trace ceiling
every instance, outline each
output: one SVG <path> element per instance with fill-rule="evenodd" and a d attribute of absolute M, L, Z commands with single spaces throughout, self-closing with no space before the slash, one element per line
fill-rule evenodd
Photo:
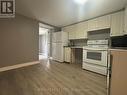
<path fill-rule="evenodd" d="M 23 15 L 40 21 L 54 26 L 61 27 L 78 22 L 92 18 L 102 15 L 110 13 L 121 9 L 125 7 L 127 3 L 127 0 L 88 0 L 84 5 L 80 5 L 75 3 L 74 0 L 16 0 L 16 12 Z"/>

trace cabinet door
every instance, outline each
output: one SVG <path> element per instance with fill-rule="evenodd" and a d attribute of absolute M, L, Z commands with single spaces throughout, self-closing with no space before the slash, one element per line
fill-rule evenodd
<path fill-rule="evenodd" d="M 68 48 L 68 50 L 67 55 L 68 53 L 67 58 L 67 62 L 70 62 L 71 58 L 71 48 Z"/>
<path fill-rule="evenodd" d="M 76 39 L 76 32 L 70 31 L 69 34 L 69 40 Z"/>
<path fill-rule="evenodd" d="M 68 38 L 69 40 L 74 39 L 76 39 L 76 30 L 75 25 L 71 25 L 71 26 L 64 27 L 62 30 L 64 31 L 62 32 L 67 32 L 68 34 Z"/>
<path fill-rule="evenodd" d="M 88 26 L 88 22 L 81 22 L 83 23 L 76 24 L 76 39 L 86 39 L 87 37 Z"/>
<path fill-rule="evenodd" d="M 123 34 L 127 34 L 127 7 L 126 5 L 125 14 L 125 25 L 124 29 L 125 33 Z"/>
<path fill-rule="evenodd" d="M 112 57 L 113 55 L 112 60 L 112 68 L 111 81 L 110 88 L 111 86 L 110 91 L 110 95 L 127 95 L 127 73 L 126 75 L 127 71 L 127 56 L 126 58 L 127 54 L 127 51 L 119 51 L 115 50 L 117 51 L 111 51 Z"/>
<path fill-rule="evenodd" d="M 110 28 L 111 16 L 112 15 L 108 15 L 104 16 L 97 18 L 97 29 L 100 30 L 98 29 L 103 29 Z"/>
<path fill-rule="evenodd" d="M 88 31 L 92 31 L 97 29 L 97 18 L 95 19 L 89 20 L 88 23 Z"/>
<path fill-rule="evenodd" d="M 74 39 L 76 39 L 76 29 L 75 25 L 71 25 L 73 26 L 69 26 L 68 28 L 69 40 Z"/>
<path fill-rule="evenodd" d="M 88 31 L 98 30 L 101 29 L 110 28 L 110 25 L 111 15 L 107 15 L 105 16 L 99 17 L 88 21 Z"/>
<path fill-rule="evenodd" d="M 66 46 L 64 49 L 64 61 L 67 62 L 68 62 L 68 57 L 67 59 L 68 55 L 68 48 Z"/>
<path fill-rule="evenodd" d="M 66 62 L 70 62 L 71 51 L 69 47 L 65 47 L 64 50 L 64 61 Z"/>
<path fill-rule="evenodd" d="M 110 36 L 119 36 L 124 34 L 124 11 L 120 11 L 120 12 L 115 13 L 111 15 L 111 32 Z"/>

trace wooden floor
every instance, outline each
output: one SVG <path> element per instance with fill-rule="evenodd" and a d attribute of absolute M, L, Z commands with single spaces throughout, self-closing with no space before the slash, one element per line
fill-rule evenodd
<path fill-rule="evenodd" d="M 61 63 L 55 62 L 53 61 L 51 62 L 47 60 L 43 60 L 40 64 L 23 68 L 18 69 L 0 73 L 0 95 L 106 95 L 106 77 L 90 72 L 86 71 L 81 69 L 81 65 Z"/>

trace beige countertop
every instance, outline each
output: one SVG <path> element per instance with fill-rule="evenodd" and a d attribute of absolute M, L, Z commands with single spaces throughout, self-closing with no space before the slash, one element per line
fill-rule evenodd
<path fill-rule="evenodd" d="M 84 46 L 65 46 L 63 47 L 75 48 L 82 48 L 82 50 Z"/>
<path fill-rule="evenodd" d="M 127 51 L 127 49 L 122 49 L 112 48 L 107 50 L 114 51 Z"/>
<path fill-rule="evenodd" d="M 82 48 L 82 50 L 84 46 L 74 46 L 72 47 L 69 48 Z"/>
<path fill-rule="evenodd" d="M 107 50 L 112 51 L 127 51 L 127 48 L 110 48 Z M 74 48 L 82 48 L 82 49 L 86 46 L 65 46 L 63 47 L 68 47 L 73 49 Z"/>

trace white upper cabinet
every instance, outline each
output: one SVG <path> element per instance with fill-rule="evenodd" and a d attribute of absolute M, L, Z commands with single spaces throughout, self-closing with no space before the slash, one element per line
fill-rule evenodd
<path fill-rule="evenodd" d="M 125 33 L 123 34 L 127 34 L 127 7 L 126 5 L 125 14 L 125 25 L 124 29 Z"/>
<path fill-rule="evenodd" d="M 70 31 L 69 33 L 68 31 L 69 36 L 69 40 L 77 39 L 76 38 L 76 31 Z"/>
<path fill-rule="evenodd" d="M 84 22 L 76 24 L 76 39 L 86 39 L 87 37 L 88 26 L 88 22 Z"/>
<path fill-rule="evenodd" d="M 112 27 L 111 26 L 111 15 L 107 15 L 105 16 L 99 17 L 98 20 L 98 25 L 97 23 L 98 29 L 104 29 Z"/>
<path fill-rule="evenodd" d="M 111 32 L 110 36 L 117 36 L 124 35 L 124 11 L 120 11 L 120 12 L 115 13 L 111 15 Z"/>
<path fill-rule="evenodd" d="M 63 30 L 63 31 L 68 33 L 69 40 L 76 39 L 76 29 L 75 25 L 71 25 L 71 26 L 64 27 Z"/>
<path fill-rule="evenodd" d="M 64 28 L 63 27 L 63 31 L 68 32 L 69 38 L 69 40 L 78 39 L 86 39 L 87 38 L 88 24 L 87 22 L 82 22 L 77 24 L 76 24 L 69 26 L 68 26 Z"/>
<path fill-rule="evenodd" d="M 88 31 L 97 30 L 97 19 L 91 19 L 93 20 L 89 20 L 88 23 Z"/>
<path fill-rule="evenodd" d="M 111 16 L 110 15 L 106 15 L 106 16 L 99 17 L 88 21 L 88 31 L 98 30 L 108 28 L 110 28 L 110 22 Z"/>

